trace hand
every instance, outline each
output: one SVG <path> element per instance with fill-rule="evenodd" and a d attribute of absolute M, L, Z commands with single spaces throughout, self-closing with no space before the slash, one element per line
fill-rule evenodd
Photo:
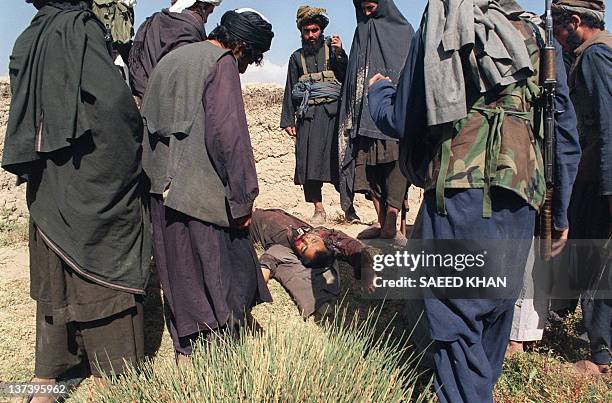
<path fill-rule="evenodd" d="M 564 248 L 567 242 L 569 232 L 569 228 L 560 230 L 553 229 L 552 238 L 551 256 L 554 257 L 560 254 Z"/>
<path fill-rule="evenodd" d="M 376 252 L 368 249 L 363 249 L 361 256 L 361 289 L 369 294 L 373 294 L 376 290 L 375 282 L 377 275 L 373 268 L 374 267 L 372 254 Z"/>
<path fill-rule="evenodd" d="M 338 35 L 332 35 L 331 40 L 331 46 L 333 51 L 335 55 L 339 55 L 341 53 L 342 47 L 342 41 L 340 36 Z"/>
<path fill-rule="evenodd" d="M 234 224 L 238 229 L 245 230 L 251 225 L 252 219 L 252 213 L 250 213 L 246 216 L 234 219 Z"/>
<path fill-rule="evenodd" d="M 288 127 L 284 129 L 288 135 L 292 137 L 296 137 L 297 134 L 296 129 L 295 127 Z"/>
<path fill-rule="evenodd" d="M 391 81 L 391 79 L 387 76 L 383 76 L 382 74 L 378 73 L 372 77 L 369 81 L 369 87 L 372 87 L 376 82 L 384 80 Z"/>

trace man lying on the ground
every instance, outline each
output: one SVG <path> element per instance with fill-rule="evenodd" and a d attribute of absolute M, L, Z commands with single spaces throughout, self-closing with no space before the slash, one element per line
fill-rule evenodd
<path fill-rule="evenodd" d="M 361 242 L 339 231 L 322 227 L 315 228 L 303 221 L 279 209 L 256 209 L 252 216 L 252 222 L 249 229 L 252 242 L 262 246 L 265 251 L 260 260 L 264 277 L 268 282 L 271 276 L 283 285 L 297 304 L 301 315 L 306 318 L 318 311 L 326 310 L 340 293 L 340 281 L 336 260 L 339 259 L 348 263 L 353 267 L 355 277 L 365 284 L 367 275 L 362 276 L 361 270 L 372 266 L 367 264 L 369 256 Z"/>

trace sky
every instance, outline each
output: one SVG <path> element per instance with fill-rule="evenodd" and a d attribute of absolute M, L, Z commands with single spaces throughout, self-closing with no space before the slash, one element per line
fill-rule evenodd
<path fill-rule="evenodd" d="M 275 34 L 272 49 L 265 55 L 264 64 L 260 67 L 251 67 L 243 77 L 243 83 L 260 82 L 284 84 L 288 59 L 291 53 L 300 46 L 300 38 L 295 23 L 295 15 L 298 7 L 303 4 L 327 8 L 331 22 L 326 31 L 326 35 L 338 34 L 342 37 L 346 50 L 350 47 L 356 23 L 355 13 L 352 0 L 225 0 L 210 17 L 207 26 L 208 33 L 217 25 L 224 12 L 230 9 L 249 7 L 257 9 L 271 21 Z M 8 75 L 8 62 L 13 44 L 20 33 L 26 28 L 36 11 L 34 7 L 23 0 L 0 0 L 0 61 L 0 76 Z M 413 27 L 418 27 L 427 0 L 394 0 Z M 169 5 L 170 0 L 138 0 L 135 10 L 137 27 L 149 15 Z M 544 7 L 544 0 L 517 0 L 525 9 L 541 14 Z M 609 16 L 606 14 L 606 24 L 610 24 Z"/>

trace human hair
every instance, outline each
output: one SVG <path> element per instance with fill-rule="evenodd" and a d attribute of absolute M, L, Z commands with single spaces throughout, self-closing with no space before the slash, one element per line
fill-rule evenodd
<path fill-rule="evenodd" d="M 568 10 L 563 10 L 553 14 L 555 24 L 567 29 L 570 24 L 572 15 L 579 15 L 582 24 L 589 28 L 594 29 L 605 30 L 605 21 L 597 19 L 593 16 L 570 11 Z"/>
<path fill-rule="evenodd" d="M 303 265 L 309 268 L 313 268 L 317 269 L 330 267 L 334 263 L 335 257 L 335 251 L 326 244 L 325 250 L 317 251 L 313 257 L 309 259 L 303 256 L 300 256 L 300 260 L 302 261 Z"/>
<path fill-rule="evenodd" d="M 244 49 L 242 57 L 252 61 L 257 65 L 261 65 L 263 58 L 263 52 L 255 48 L 253 45 L 242 40 L 230 32 L 228 28 L 222 25 L 219 25 L 210 33 L 208 39 L 215 40 L 219 42 L 225 47 L 232 50 L 237 48 L 238 46 L 243 45 Z"/>

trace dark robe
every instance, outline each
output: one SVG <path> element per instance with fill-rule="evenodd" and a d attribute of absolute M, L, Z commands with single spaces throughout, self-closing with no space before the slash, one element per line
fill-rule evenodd
<path fill-rule="evenodd" d="M 581 59 L 572 72 L 575 78 L 572 90 L 573 101 L 579 114 L 580 140 L 583 152 L 577 178 L 571 195 L 570 212 L 570 239 L 609 239 L 612 221 L 609 205 L 612 194 L 612 163 L 609 158 L 612 151 L 612 92 L 611 88 L 612 48 L 604 43 L 597 43 L 587 47 L 580 55 Z M 591 360 L 599 364 L 609 364 L 611 360 L 612 333 L 610 324 L 612 320 L 612 300 L 596 293 L 605 294 L 610 288 L 610 276 L 602 272 L 607 254 L 600 249 L 587 246 L 578 246 L 576 271 L 572 276 L 576 283 L 588 290 L 581 298 L 581 304 L 585 326 L 590 340 Z"/>
<path fill-rule="evenodd" d="M 2 164 L 4 168 L 27 181 L 27 200 L 30 216 L 43 240 L 71 269 L 87 279 L 105 287 L 136 294 L 143 294 L 149 273 L 150 255 L 149 219 L 143 206 L 143 190 L 140 160 L 141 154 L 142 126 L 141 117 L 127 87 L 112 62 L 104 36 L 104 28 L 89 10 L 64 10 L 45 5 L 36 15 L 31 24 L 16 42 L 10 61 L 11 86 L 13 94 Z"/>
<path fill-rule="evenodd" d="M 170 12 L 167 8 L 150 16 L 139 28 L 135 36 L 133 46 L 130 52 L 129 62 L 130 80 L 134 95 L 143 98 L 150 75 L 157 64 L 166 54 L 183 45 L 202 41 L 206 39 L 206 35 L 203 24 L 189 13 L 178 13 Z"/>
<path fill-rule="evenodd" d="M 259 302 L 271 301 L 271 297 L 263 279 L 252 242 L 247 231 L 222 227 L 199 220 L 165 206 L 160 195 L 152 195 L 153 230 L 156 261 L 164 293 L 170 308 L 169 326 L 176 350 L 184 354 L 191 353 L 190 342 L 194 334 L 244 323 L 245 312 Z M 257 192 L 257 179 L 243 104 L 237 61 L 230 53 L 219 59 L 214 72 L 207 77 L 201 106 L 215 104 L 205 109 L 206 134 L 202 140 L 218 174 L 224 178 L 226 199 L 231 201 L 231 211 L 236 219 L 250 212 Z M 188 136 L 203 135 L 192 132 Z M 202 203 L 207 200 L 203 194 Z"/>
<path fill-rule="evenodd" d="M 403 46 L 411 41 L 414 31 L 411 25 L 402 14 L 392 0 L 379 0 L 377 10 L 373 16 L 367 18 L 362 10 L 359 0 L 353 0 L 357 23 L 350 54 L 346 80 L 344 85 L 339 116 L 340 177 L 339 186 L 342 207 L 345 212 L 352 203 L 356 178 L 357 140 L 359 136 L 382 140 L 396 141 L 379 130 L 368 113 L 368 101 L 367 96 L 369 79 L 377 73 L 390 77 L 393 82 L 397 83 L 408 52 L 408 46 Z M 361 170 L 360 175 L 365 174 L 365 170 Z"/>
<path fill-rule="evenodd" d="M 296 217 L 279 209 L 256 209 L 252 216 L 252 222 L 249 230 L 251 238 L 254 243 L 258 243 L 266 250 L 275 245 L 280 245 L 292 249 L 292 239 L 291 228 L 311 228 L 313 227 Z M 357 277 L 360 272 L 361 266 L 361 257 L 364 247 L 362 243 L 340 231 L 329 229 L 319 228 L 319 235 L 333 245 L 336 250 L 336 257 L 352 265 Z"/>
<path fill-rule="evenodd" d="M 304 73 L 300 55 L 301 50 L 297 50 L 290 56 L 280 126 L 284 128 L 296 126 L 297 131 L 296 148 L 296 166 L 294 180 L 295 185 L 303 185 L 308 181 L 318 181 L 332 183 L 337 183 L 338 167 L 337 118 L 338 102 L 321 105 L 310 106 L 306 116 L 296 122 L 296 110 L 299 105 L 292 100 L 291 91 L 298 80 Z M 333 70 L 339 82 L 343 82 L 345 76 L 347 61 L 347 54 L 343 51 L 336 57 L 330 56 L 330 66 L 325 66 L 325 51 L 322 46 L 317 55 L 306 55 L 306 65 L 309 74 L 328 70 Z"/>
<path fill-rule="evenodd" d="M 515 300 L 511 299 L 441 299 L 427 298 L 424 302 L 430 335 L 434 341 L 430 348 L 435 360 L 435 383 L 440 401 L 492 401 L 493 388 L 501 373 L 504 354 L 510 333 Z M 482 217 L 483 191 L 479 189 L 446 189 L 444 195 L 447 215 L 437 213 L 435 191 L 427 191 L 411 236 L 424 239 L 493 240 L 512 240 L 512 248 L 504 247 L 488 253 L 507 270 L 513 270 L 517 275 L 513 280 L 521 279 L 527 259 L 535 227 L 535 212 L 525 201 L 509 190 L 495 187 L 491 191 L 492 215 L 487 220 Z M 387 81 L 378 82 L 369 89 L 369 109 L 374 121 L 382 131 L 401 140 L 402 153 L 413 148 L 416 156 L 422 153 L 421 147 L 426 140 L 426 119 L 423 39 L 419 30 L 413 39 L 408 58 L 397 89 Z M 557 105 L 564 113 L 557 114 L 557 140 L 556 152 L 561 200 L 555 202 L 555 224 L 560 228 L 567 224 L 567 192 L 574 180 L 579 154 L 574 111 L 569 101 L 561 50 L 557 44 L 556 60 L 558 80 Z"/>

